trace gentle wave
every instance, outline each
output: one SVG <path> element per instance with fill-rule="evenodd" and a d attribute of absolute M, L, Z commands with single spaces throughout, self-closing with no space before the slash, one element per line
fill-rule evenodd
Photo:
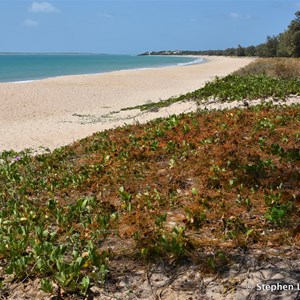
<path fill-rule="evenodd" d="M 197 64 L 204 63 L 205 61 L 205 59 L 203 58 L 197 58 L 196 60 L 189 62 L 183 63 L 179 63 L 176 65 L 180 66 L 184 66 Z"/>
<path fill-rule="evenodd" d="M 24 80 L 22 81 L 15 81 L 10 83 L 29 83 L 35 81 L 33 80 Z"/>

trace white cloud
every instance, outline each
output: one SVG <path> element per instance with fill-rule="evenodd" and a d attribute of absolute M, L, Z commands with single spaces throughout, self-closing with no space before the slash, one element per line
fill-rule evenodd
<path fill-rule="evenodd" d="M 25 26 L 30 27 L 35 27 L 39 25 L 38 22 L 35 21 L 30 19 L 26 19 L 23 23 Z"/>
<path fill-rule="evenodd" d="M 252 16 L 250 14 L 244 15 L 239 14 L 234 12 L 232 12 L 231 11 L 230 16 L 233 20 L 248 20 L 252 19 Z"/>
<path fill-rule="evenodd" d="M 231 12 L 230 15 L 231 18 L 234 19 L 241 19 L 242 17 L 242 16 L 234 12 Z"/>
<path fill-rule="evenodd" d="M 54 6 L 51 3 L 47 2 L 33 2 L 30 7 L 29 10 L 30 12 L 39 13 L 39 12 L 46 13 L 52 13 L 59 12 L 59 10 Z"/>
<path fill-rule="evenodd" d="M 99 13 L 98 16 L 104 18 L 112 18 L 112 15 L 111 15 L 107 13 Z"/>

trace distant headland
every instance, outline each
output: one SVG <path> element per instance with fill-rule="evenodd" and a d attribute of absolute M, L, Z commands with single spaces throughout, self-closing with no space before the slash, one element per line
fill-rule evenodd
<path fill-rule="evenodd" d="M 228 48 L 224 50 L 201 50 L 197 51 L 183 50 L 171 50 L 155 51 L 149 52 L 149 51 L 139 54 L 143 56 L 148 55 L 206 55 L 229 56 L 238 56 L 261 57 L 300 57 L 300 11 L 295 12 L 295 18 L 290 23 L 288 27 L 284 32 L 279 34 L 276 36 L 267 36 L 266 42 L 255 46 L 251 45 L 246 47 L 239 45 L 235 48 Z"/>

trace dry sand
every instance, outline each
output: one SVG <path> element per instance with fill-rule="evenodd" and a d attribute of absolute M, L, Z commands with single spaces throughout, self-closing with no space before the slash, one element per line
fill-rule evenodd
<path fill-rule="evenodd" d="M 207 62 L 202 64 L 142 70 L 121 71 L 92 75 L 65 76 L 23 83 L 0 83 L 0 151 L 12 149 L 18 151 L 28 148 L 36 149 L 41 146 L 53 149 L 73 142 L 98 131 L 129 123 L 146 121 L 167 114 L 166 110 L 139 116 L 134 112 L 119 112 L 121 108 L 143 104 L 150 100 L 154 102 L 183 94 L 197 89 L 216 76 L 224 76 L 250 63 L 254 59 L 250 58 L 207 57 Z M 185 109 L 179 105 L 172 108 L 172 113 L 180 113 Z"/>
<path fill-rule="evenodd" d="M 238 249 L 232 251 L 230 263 L 222 268 L 218 268 L 218 273 L 208 273 L 203 270 L 203 264 L 198 265 L 189 262 L 173 265 L 168 265 L 161 261 L 143 268 L 138 264 L 129 263 L 128 260 L 118 260 L 115 265 L 110 265 L 110 276 L 106 279 L 104 287 L 100 287 L 97 283 L 91 287 L 90 294 L 85 299 L 103 300 L 132 299 L 155 300 L 159 299 L 166 300 L 249 300 L 260 299 L 277 300 L 281 299 L 288 300 L 298 300 L 300 295 L 299 287 L 300 277 L 299 270 L 300 266 L 299 249 L 287 246 L 280 249 L 264 248 L 249 249 L 245 251 Z M 3 289 L 2 296 L 0 291 L 0 299 L 14 300 L 19 299 L 30 299 L 49 300 L 58 299 L 58 297 L 47 294 L 39 289 L 40 283 L 39 279 L 33 278 L 21 283 L 12 283 L 8 289 Z M 200 251 L 199 257 L 206 261 L 212 255 Z M 84 299 L 75 296 L 63 298 L 72 300 Z M 266 286 L 272 287 L 273 291 L 268 290 Z"/>

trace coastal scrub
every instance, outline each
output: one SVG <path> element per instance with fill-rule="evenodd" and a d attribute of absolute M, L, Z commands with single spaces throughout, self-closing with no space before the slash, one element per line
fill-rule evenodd
<path fill-rule="evenodd" d="M 222 249 L 224 259 L 219 260 L 209 257 L 203 262 L 209 272 L 221 270 L 229 263 L 230 249 L 237 248 L 247 249 L 253 245 L 264 246 L 271 243 L 275 247 L 286 245 L 299 245 L 299 198 L 300 126 L 299 104 L 290 107 L 262 105 L 243 110 L 239 109 L 209 112 L 205 111 L 155 120 L 144 125 L 129 125 L 95 134 L 71 145 L 57 149 L 51 153 L 32 156 L 27 150 L 20 153 L 3 151 L 0 158 L 0 255 L 2 292 L 9 293 L 12 281 L 23 282 L 31 278 L 39 278 L 42 290 L 60 295 L 69 293 L 86 294 L 92 286 L 102 286 L 112 274 L 111 264 L 122 257 L 129 263 L 138 258 L 143 263 L 159 257 L 167 262 L 189 258 L 196 260 L 202 250 L 218 251 Z"/>

